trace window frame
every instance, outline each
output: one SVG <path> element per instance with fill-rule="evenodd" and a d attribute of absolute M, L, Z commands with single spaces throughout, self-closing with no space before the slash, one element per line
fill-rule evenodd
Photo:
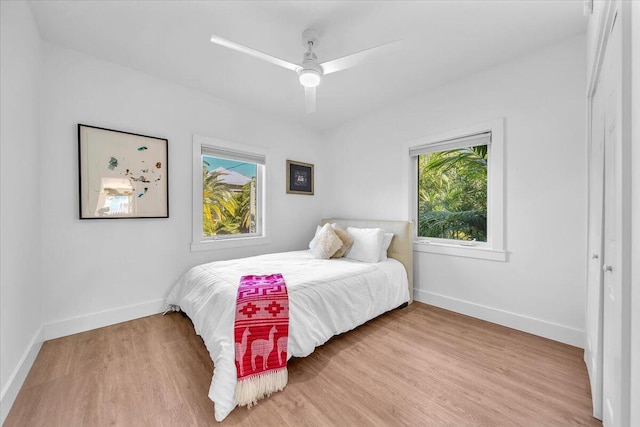
<path fill-rule="evenodd" d="M 270 244 L 271 242 L 267 234 L 266 193 L 266 176 L 267 154 L 266 150 L 251 146 L 193 134 L 192 167 L 193 171 L 192 188 L 192 239 L 191 252 Z M 257 199 L 256 216 L 257 233 L 214 236 L 202 236 L 203 224 L 202 219 L 203 211 L 202 188 L 203 184 L 202 175 L 202 154 L 215 158 L 215 154 L 203 153 L 203 147 L 214 151 L 218 150 L 235 154 L 239 156 L 243 156 L 264 158 L 264 165 L 258 164 L 256 184 Z"/>
<path fill-rule="evenodd" d="M 506 254 L 504 240 L 504 119 L 499 119 L 428 136 L 411 141 L 407 144 L 406 153 L 410 165 L 409 170 L 409 201 L 410 217 L 414 224 L 414 251 L 483 259 L 498 261 L 506 261 Z M 473 242 L 449 239 L 418 236 L 417 218 L 418 204 L 418 156 L 409 154 L 423 148 L 438 146 L 438 151 L 448 150 L 446 142 L 451 140 L 455 145 L 455 140 L 491 131 L 491 141 L 488 145 L 487 190 L 487 242 Z"/>

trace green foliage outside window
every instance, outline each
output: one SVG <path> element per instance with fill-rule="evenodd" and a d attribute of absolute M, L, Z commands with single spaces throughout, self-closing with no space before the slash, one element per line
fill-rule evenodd
<path fill-rule="evenodd" d="M 227 235 L 232 234 L 248 234 L 256 232 L 256 178 L 254 177 L 248 182 L 241 186 L 234 186 L 224 182 L 225 172 L 221 171 L 210 171 L 208 163 L 203 160 L 203 236 Z"/>
<path fill-rule="evenodd" d="M 423 154 L 418 157 L 418 235 L 422 237 L 431 237 L 460 240 L 487 242 L 487 145 L 477 146 Z"/>

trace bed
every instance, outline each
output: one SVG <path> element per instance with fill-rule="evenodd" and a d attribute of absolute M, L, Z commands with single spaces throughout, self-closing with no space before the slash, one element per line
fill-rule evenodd
<path fill-rule="evenodd" d="M 285 252 L 203 264 L 192 268 L 177 282 L 167 298 L 167 302 L 173 309 L 183 311 L 192 320 L 196 333 L 202 337 L 214 363 L 214 372 L 208 396 L 214 403 L 215 420 L 221 421 L 236 407 L 235 394 L 237 380 L 234 339 L 235 300 L 240 276 L 281 273 L 286 281 L 289 298 L 289 336 L 287 358 L 307 356 L 335 335 L 346 332 L 388 311 L 413 302 L 412 223 L 404 221 L 384 221 L 329 218 L 322 220 L 321 224 L 338 223 L 345 227 L 370 228 L 381 228 L 394 235 L 387 252 L 388 260 L 375 263 L 365 263 L 342 258 L 326 260 L 314 258 L 309 250 Z"/>

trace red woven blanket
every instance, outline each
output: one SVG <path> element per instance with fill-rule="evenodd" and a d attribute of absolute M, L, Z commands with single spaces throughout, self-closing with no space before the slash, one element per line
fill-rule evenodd
<path fill-rule="evenodd" d="M 236 403 L 241 406 L 252 406 L 258 400 L 284 388 L 287 382 L 287 353 L 289 314 L 288 296 L 285 282 L 281 274 L 262 276 L 242 276 L 238 290 L 234 331 L 235 337 L 235 355 L 238 381 L 236 389 Z"/>

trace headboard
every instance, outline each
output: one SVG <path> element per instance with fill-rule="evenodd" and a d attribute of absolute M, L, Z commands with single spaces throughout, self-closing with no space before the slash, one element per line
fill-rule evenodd
<path fill-rule="evenodd" d="M 343 218 L 326 218 L 321 220 L 322 224 L 329 223 L 338 223 L 344 226 L 349 226 L 361 228 L 381 228 L 388 232 L 394 233 L 394 237 L 388 250 L 388 256 L 401 262 L 405 267 L 408 275 L 409 291 L 410 298 L 409 303 L 413 302 L 413 223 L 409 221 L 371 220 L 345 219 Z"/>

